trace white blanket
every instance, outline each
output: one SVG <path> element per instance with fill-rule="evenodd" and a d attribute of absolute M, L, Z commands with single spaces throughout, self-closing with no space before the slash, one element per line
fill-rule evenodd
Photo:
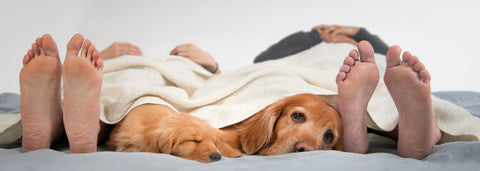
<path fill-rule="evenodd" d="M 335 79 L 344 58 L 354 46 L 346 44 L 326 44 L 322 43 L 310 49 L 283 59 L 254 64 L 220 75 L 213 75 L 196 64 L 184 58 L 173 56 L 162 58 L 135 56 L 125 56 L 115 59 L 105 61 L 104 76 L 101 101 L 101 114 L 100 118 L 103 122 L 113 124 L 119 122 L 130 110 L 139 105 L 147 103 L 164 104 L 180 112 L 190 113 L 203 119 L 215 127 L 223 127 L 243 120 L 282 97 L 302 93 L 311 93 L 323 96 L 329 104 L 335 105 L 337 90 Z M 435 115 L 442 133 L 441 142 L 446 142 L 463 140 L 470 141 L 478 141 L 480 136 L 480 119 L 473 116 L 465 110 L 444 100 L 432 97 Z M 394 129 L 398 121 L 398 112 L 381 78 L 369 105 L 366 118 L 368 127 L 379 130 L 390 131 Z M 19 138 L 21 129 L 8 129 L 19 125 L 19 117 L 13 123 L 0 125 L 7 130 L 15 130 L 16 133 L 1 133 L 2 137 L 0 144 L 12 142 Z M 385 57 L 381 55 L 375 55 L 382 79 L 385 68 Z"/>
<path fill-rule="evenodd" d="M 322 44 L 303 52 L 280 60 L 269 61 L 251 65 L 226 73 L 214 76 L 199 66 L 184 58 L 173 56 L 162 58 L 154 58 L 134 56 L 126 56 L 105 62 L 104 79 L 102 94 L 102 107 L 101 120 L 107 123 L 118 123 L 132 108 L 145 103 L 151 103 L 168 105 L 178 111 L 192 114 L 201 118 L 215 127 L 223 127 L 243 120 L 282 97 L 302 93 L 311 93 L 320 95 L 333 105 L 336 99 L 337 89 L 335 82 L 335 78 L 344 58 L 354 46 L 346 44 Z M 432 97 L 438 125 L 443 133 L 441 142 L 446 142 L 462 140 L 478 141 L 480 136 L 480 119 L 473 116 L 463 109 L 446 101 Z M 379 130 L 390 131 L 394 129 L 398 121 L 398 112 L 381 78 L 368 107 L 367 122 L 368 127 Z M 377 54 L 376 59 L 382 79 L 385 69 L 385 57 Z"/>

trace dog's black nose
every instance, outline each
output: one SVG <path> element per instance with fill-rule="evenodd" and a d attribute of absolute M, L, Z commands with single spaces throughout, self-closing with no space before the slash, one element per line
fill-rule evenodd
<path fill-rule="evenodd" d="M 296 152 L 311 151 L 315 150 L 314 149 L 312 146 L 307 143 L 303 142 L 299 142 L 295 144 L 295 146 Z"/>
<path fill-rule="evenodd" d="M 209 157 L 212 162 L 218 161 L 221 160 L 222 156 L 218 153 L 211 153 Z"/>

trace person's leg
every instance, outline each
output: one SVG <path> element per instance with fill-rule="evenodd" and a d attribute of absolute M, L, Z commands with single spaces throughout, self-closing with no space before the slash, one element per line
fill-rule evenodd
<path fill-rule="evenodd" d="M 95 47 L 88 39 L 84 41 L 83 35 L 77 34 L 72 37 L 67 46 L 67 50 L 65 60 L 63 65 L 64 101 L 64 114 L 63 116 L 65 129 L 70 145 L 70 151 L 74 153 L 96 152 L 97 148 L 97 140 L 100 129 L 99 117 L 100 113 L 100 95 L 102 83 L 102 76 L 103 62 L 98 53 Z"/>
<path fill-rule="evenodd" d="M 399 114 L 398 131 L 398 143 L 397 147 L 398 151 L 401 156 L 410 158 L 421 159 L 428 155 L 433 146 L 440 138 L 441 134 L 434 117 L 433 112 L 431 96 L 430 83 L 431 76 L 417 57 L 413 56 L 408 52 L 403 53 L 403 63 L 400 58 L 401 50 L 399 46 L 392 46 L 388 51 L 386 56 L 387 60 L 387 66 L 384 78 L 385 83 L 394 101 Z"/>
<path fill-rule="evenodd" d="M 298 53 L 308 49 L 322 42 L 322 40 L 317 30 L 313 30 L 309 32 L 304 32 L 302 31 L 294 33 L 282 39 L 278 42 L 272 45 L 267 49 L 254 58 L 254 63 L 264 62 L 263 61 L 279 59 L 284 58 L 284 57 Z"/>
<path fill-rule="evenodd" d="M 387 51 L 388 51 L 389 47 L 379 36 L 371 34 L 364 28 L 360 28 L 358 32 L 352 37 L 355 41 L 359 42 L 363 40 L 368 41 L 372 46 L 375 52 L 383 55 L 386 55 Z"/>
<path fill-rule="evenodd" d="M 56 44 L 51 36 L 47 34 L 35 40 L 32 47 L 24 57 L 23 62 L 24 66 L 19 75 L 21 96 L 20 101 L 20 109 L 22 126 L 23 130 L 22 143 L 23 151 L 27 152 L 35 150 L 49 148 L 53 141 L 63 132 L 62 119 L 62 114 L 60 86 L 61 82 L 61 64 Z"/>
<path fill-rule="evenodd" d="M 336 79 L 336 82 L 338 86 L 338 91 L 337 108 L 342 117 L 342 121 L 344 126 L 344 150 L 348 152 L 365 153 L 368 149 L 368 143 L 367 130 L 365 116 L 368 103 L 378 83 L 379 77 L 379 72 L 374 57 L 374 52 L 372 47 L 367 41 L 361 41 L 358 45 L 359 52 L 353 49 L 345 60 Z"/>

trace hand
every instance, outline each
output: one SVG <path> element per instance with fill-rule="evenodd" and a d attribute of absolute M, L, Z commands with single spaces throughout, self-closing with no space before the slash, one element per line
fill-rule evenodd
<path fill-rule="evenodd" d="M 205 51 L 197 47 L 196 45 L 190 43 L 188 44 L 184 44 L 176 46 L 170 53 L 170 55 L 175 55 L 184 57 L 191 60 L 196 63 L 200 65 L 209 71 L 215 74 L 219 74 L 220 72 L 219 68 L 217 63 L 211 55 Z"/>
<path fill-rule="evenodd" d="M 339 43 L 344 42 L 354 44 L 354 45 L 359 44 L 353 38 L 354 35 L 358 32 L 360 28 L 359 27 L 351 26 L 330 25 L 319 25 L 314 27 L 313 26 L 312 30 L 318 30 L 320 37 L 324 40 L 329 43 Z"/>
<path fill-rule="evenodd" d="M 143 52 L 136 46 L 129 43 L 119 42 L 114 42 L 108 47 L 100 52 L 100 57 L 104 60 L 109 59 L 116 58 L 123 55 L 142 55 Z"/>
<path fill-rule="evenodd" d="M 328 36 L 330 35 L 322 36 L 322 38 L 323 40 L 328 43 L 349 43 L 356 46 L 357 44 L 358 46 L 358 42 L 352 38 L 346 35 L 342 34 L 338 34 L 335 36 Z"/>

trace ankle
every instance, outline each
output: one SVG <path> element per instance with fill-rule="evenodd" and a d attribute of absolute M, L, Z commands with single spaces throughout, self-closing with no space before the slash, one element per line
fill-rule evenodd
<path fill-rule="evenodd" d="M 430 154 L 431 150 L 432 147 L 415 147 L 411 146 L 407 147 L 403 147 L 399 146 L 398 149 L 397 149 L 400 156 L 406 158 L 418 159 L 419 160 L 424 158 Z"/>
<path fill-rule="evenodd" d="M 97 140 L 96 138 L 94 139 L 90 139 L 74 140 L 70 140 L 69 138 L 69 142 L 70 152 L 73 153 L 85 153 L 96 152 L 97 150 Z"/>
<path fill-rule="evenodd" d="M 36 150 L 45 149 L 49 149 L 51 144 L 51 141 L 46 137 L 33 137 L 25 136 L 25 133 L 22 138 L 22 148 L 23 152 L 28 152 Z"/>
<path fill-rule="evenodd" d="M 365 129 L 353 128 L 347 128 L 345 129 L 344 130 L 344 151 L 348 152 L 352 152 L 362 154 L 366 153 L 368 150 L 369 145 L 367 133 L 366 128 Z"/>

